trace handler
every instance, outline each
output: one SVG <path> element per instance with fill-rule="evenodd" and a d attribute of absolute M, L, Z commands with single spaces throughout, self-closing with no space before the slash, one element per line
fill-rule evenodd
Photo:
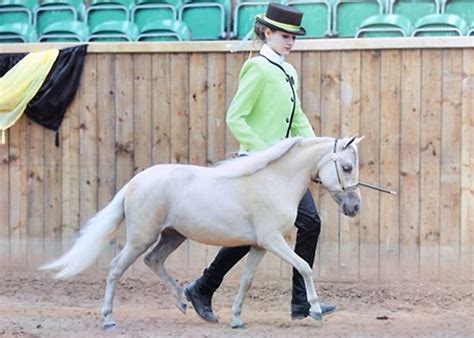
<path fill-rule="evenodd" d="M 240 143 L 240 154 L 262 150 L 287 137 L 293 136 L 314 137 L 315 135 L 307 118 L 303 112 L 296 91 L 298 80 L 297 74 L 293 66 L 283 60 L 291 53 L 297 35 L 305 35 L 305 30 L 301 25 L 303 13 L 288 6 L 270 3 L 265 15 L 257 15 L 254 28 L 255 36 L 263 42 L 259 55 L 246 61 L 241 70 L 238 90 L 230 105 L 226 118 L 226 122 L 232 133 Z M 222 282 L 225 275 L 237 262 L 249 252 L 250 246 L 221 248 L 214 260 L 198 279 L 187 285 L 185 289 L 186 296 L 192 303 L 199 316 L 207 321 L 216 322 L 217 318 L 212 309 L 212 296 Z M 299 205 L 295 225 L 297 229 L 295 252 L 313 267 L 316 248 L 320 231 L 320 219 L 309 189 L 303 197 Z M 309 315 L 310 305 L 307 300 L 304 281 L 300 273 L 293 268 L 293 285 L 291 307 L 291 319 L 303 319 Z M 323 315 L 334 311 L 337 307 L 332 304 L 320 304 Z"/>

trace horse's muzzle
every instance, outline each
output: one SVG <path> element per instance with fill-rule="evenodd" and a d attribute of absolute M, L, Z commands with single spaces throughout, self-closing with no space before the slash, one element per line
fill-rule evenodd
<path fill-rule="evenodd" d="M 359 213 L 361 204 L 361 200 L 359 191 L 358 190 L 354 190 L 343 192 L 339 192 L 332 194 L 333 199 L 339 204 L 342 210 L 343 214 L 349 217 L 355 217 Z"/>

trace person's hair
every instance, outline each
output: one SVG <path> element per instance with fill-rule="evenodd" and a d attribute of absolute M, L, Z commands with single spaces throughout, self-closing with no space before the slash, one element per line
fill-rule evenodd
<path fill-rule="evenodd" d="M 257 38 L 264 42 L 265 42 L 266 39 L 265 32 L 266 29 L 269 29 L 274 32 L 276 30 L 267 26 L 262 23 L 257 21 L 254 26 L 254 31 Z"/>

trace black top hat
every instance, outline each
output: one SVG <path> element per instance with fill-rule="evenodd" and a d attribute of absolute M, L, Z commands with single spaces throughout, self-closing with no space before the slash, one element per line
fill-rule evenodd
<path fill-rule="evenodd" d="M 270 28 L 289 33 L 297 35 L 305 35 L 306 33 L 305 29 L 301 25 L 303 14 L 302 12 L 296 9 L 289 6 L 273 3 L 269 3 L 266 14 L 257 16 L 257 21 L 261 23 Z"/>

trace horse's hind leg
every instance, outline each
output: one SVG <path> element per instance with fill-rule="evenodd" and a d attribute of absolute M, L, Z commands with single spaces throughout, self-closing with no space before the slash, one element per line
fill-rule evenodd
<path fill-rule="evenodd" d="M 232 309 L 232 317 L 231 328 L 243 328 L 244 324 L 241 319 L 240 316 L 244 299 L 247 292 L 251 285 L 255 271 L 259 263 L 260 263 L 266 252 L 263 248 L 251 247 L 251 249 L 245 263 L 244 269 L 242 273 L 239 289 L 236 297 L 233 304 Z"/>
<path fill-rule="evenodd" d="M 102 312 L 104 319 L 103 328 L 108 329 L 114 327 L 115 323 L 112 319 L 112 314 L 113 300 L 116 288 L 116 284 L 122 275 L 131 264 L 148 248 L 150 244 L 144 245 L 141 247 L 136 247 L 127 242 L 123 248 L 115 258 L 111 261 L 108 274 L 104 300 L 102 308 Z"/>
<path fill-rule="evenodd" d="M 180 311 L 184 313 L 186 312 L 187 304 L 183 290 L 168 273 L 164 265 L 166 258 L 184 242 L 186 238 L 181 234 L 173 229 L 166 229 L 161 233 L 161 237 L 157 245 L 145 256 L 144 261 L 147 266 L 158 275 L 163 282 L 171 292 L 176 301 L 176 305 Z"/>

